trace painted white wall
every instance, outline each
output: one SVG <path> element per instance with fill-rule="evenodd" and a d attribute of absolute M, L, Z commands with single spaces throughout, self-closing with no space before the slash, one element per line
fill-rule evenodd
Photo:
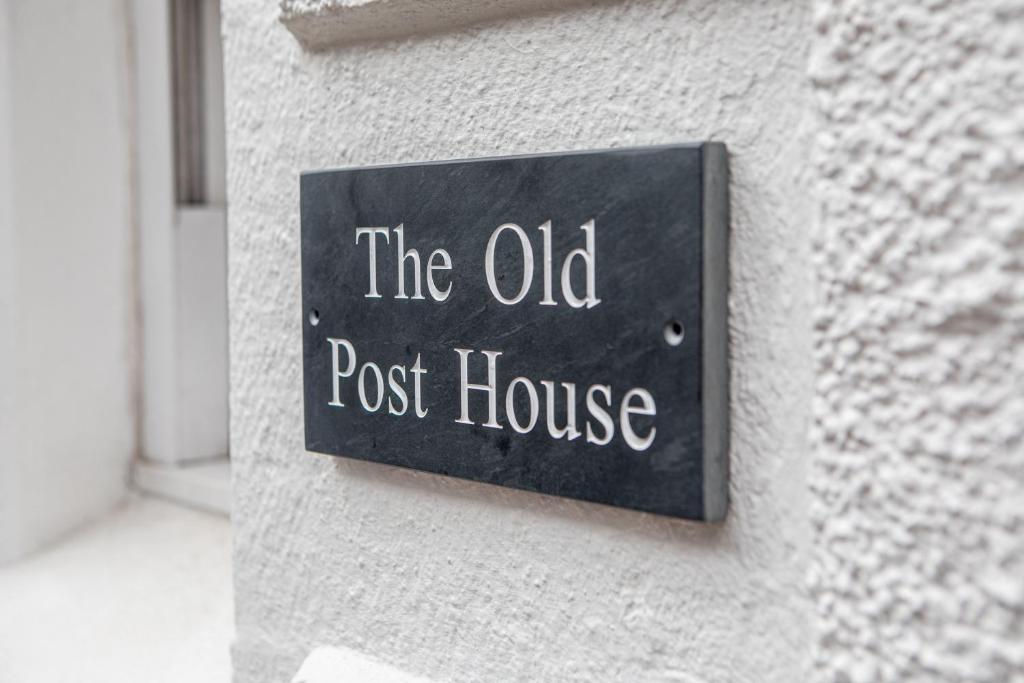
<path fill-rule="evenodd" d="M 823 681 L 1024 682 L 1024 96 L 1024 4 L 1019 0 L 908 3 L 897 0 L 817 2 L 811 72 L 819 113 L 815 168 L 822 218 L 816 234 L 815 395 L 813 489 L 814 557 L 810 583 L 817 615 L 816 678 Z"/>
<path fill-rule="evenodd" d="M 234 443 L 238 681 L 285 680 L 318 644 L 365 653 L 412 673 L 439 680 L 932 681 L 1020 681 L 1024 675 L 1024 397 L 1024 191 L 1021 0 L 910 3 L 854 0 L 762 3 L 650 0 L 475 24 L 472 16 L 451 18 L 462 30 L 429 35 L 443 20 L 397 27 L 410 3 L 340 0 L 286 0 L 284 18 L 307 44 L 333 51 L 306 53 L 276 24 L 276 10 L 252 0 L 227 0 L 225 19 L 228 92 L 233 439 Z M 725 526 L 714 528 L 302 452 L 297 173 L 332 166 L 704 139 L 724 139 L 732 150 L 732 510 Z M 418 5 L 464 12 L 474 5 L 458 1 Z"/>
<path fill-rule="evenodd" d="M 12 500 L 17 488 L 11 476 L 6 476 L 4 463 L 14 449 L 14 394 L 12 389 L 14 366 L 10 359 L 14 357 L 14 216 L 12 179 L 13 175 L 12 150 L 13 140 L 12 130 L 11 63 L 12 57 L 10 15 L 7 0 L 0 0 L 0 501 Z M 0 539 L 12 538 L 14 532 L 13 521 L 6 515 L 0 515 Z M 6 544 L 0 540 L 0 561 L 9 551 L 4 550 Z M 0 502 L 0 513 L 4 511 L 5 504 Z"/>
<path fill-rule="evenodd" d="M 133 291 L 132 278 L 130 124 L 127 87 L 129 70 L 124 4 L 118 0 L 85 3 L 61 0 L 50 2 L 3 2 L 0 8 L 0 138 L 0 250 L 0 466 L 0 562 L 24 554 L 109 509 L 122 497 L 133 447 L 132 368 Z"/>
<path fill-rule="evenodd" d="M 315 645 L 349 648 L 424 678 L 454 681 L 531 681 L 564 680 L 805 681 L 810 666 L 812 607 L 803 585 L 809 557 L 806 473 L 812 385 L 811 278 L 810 251 L 813 207 L 806 170 L 810 144 L 801 126 L 812 106 L 805 64 L 812 33 L 807 3 L 718 0 L 619 2 L 485 23 L 459 32 L 422 34 L 397 42 L 365 43 L 316 54 L 306 52 L 279 21 L 276 2 L 224 0 L 228 146 L 230 353 L 237 624 L 236 681 L 288 681 Z M 303 170 L 337 166 L 702 140 L 725 140 L 732 154 L 732 510 L 722 526 L 709 526 L 303 452 L 298 174 Z"/>

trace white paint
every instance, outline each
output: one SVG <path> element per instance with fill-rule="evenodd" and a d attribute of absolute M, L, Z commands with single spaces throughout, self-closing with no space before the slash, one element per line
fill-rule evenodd
<path fill-rule="evenodd" d="M 393 395 L 388 397 L 389 414 L 397 416 L 404 415 L 408 407 L 408 397 L 403 387 L 406 377 L 406 371 L 404 366 L 396 365 L 392 365 L 388 372 L 388 379 L 389 389 Z M 396 408 L 393 400 L 396 396 L 401 402 L 401 408 Z M 396 379 L 396 372 L 401 372 L 401 380 Z"/>
<path fill-rule="evenodd" d="M 545 390 L 545 405 L 546 425 L 550 436 L 554 439 L 566 438 L 569 442 L 579 437 L 580 433 L 576 426 L 576 397 L 575 384 L 570 382 L 562 382 L 561 386 L 565 391 L 566 423 L 564 427 L 557 426 L 555 416 L 558 400 L 556 392 L 555 382 L 542 379 L 541 383 Z"/>
<path fill-rule="evenodd" d="M 815 42 L 810 70 L 820 111 L 813 170 L 823 215 L 814 243 L 818 288 L 816 307 L 813 499 L 814 560 L 809 580 L 817 614 L 817 679 L 824 681 L 1018 682 L 1024 680 L 1024 142 L 1024 4 L 1019 0 L 967 0 L 953 3 L 845 0 L 815 3 Z"/>
<path fill-rule="evenodd" d="M 177 404 L 177 462 L 198 461 L 227 455 L 228 406 L 227 401 L 227 329 L 225 208 L 209 206 L 179 206 L 176 212 L 177 222 L 175 228 L 176 298 Z M 150 309 L 145 306 L 142 312 L 144 320 Z"/>
<path fill-rule="evenodd" d="M 405 288 L 405 263 L 411 259 L 413 269 L 415 285 L 414 293 L 411 298 L 421 300 L 425 298 L 422 293 L 421 263 L 418 250 L 411 248 L 405 251 L 404 244 L 404 224 L 400 224 L 394 230 L 397 242 L 398 292 L 395 296 L 396 299 L 408 299 Z"/>
<path fill-rule="evenodd" d="M 393 230 L 396 240 L 397 292 L 394 299 L 417 300 L 425 300 L 422 291 L 422 264 L 419 251 L 415 248 L 405 249 L 405 224 L 400 224 Z M 430 255 L 427 261 L 427 286 L 432 299 L 439 302 L 446 300 L 451 292 L 451 282 L 443 293 L 433 280 L 433 270 L 451 270 L 452 266 L 450 255 L 443 249 L 435 249 Z M 375 235 L 384 234 L 386 243 L 390 243 L 387 228 L 356 228 L 356 244 L 362 235 L 368 235 L 369 277 L 369 291 L 365 296 L 369 298 L 381 298 L 377 288 L 377 267 Z M 414 281 L 414 292 L 411 297 L 407 294 L 405 285 L 406 279 L 406 263 L 411 264 Z M 441 264 L 434 264 L 435 256 L 441 257 Z"/>
<path fill-rule="evenodd" d="M 599 304 L 601 300 L 596 295 L 596 228 L 592 218 L 580 227 L 586 234 L 586 248 L 577 248 L 570 252 L 563 263 L 561 274 L 561 284 L 563 296 L 568 304 L 574 308 L 591 308 Z M 573 261 L 577 258 L 582 259 L 586 276 L 586 297 L 579 297 L 573 292 L 571 277 Z M 546 263 L 550 261 L 550 257 L 546 255 Z"/>
<path fill-rule="evenodd" d="M 14 217 L 12 101 L 11 94 L 13 50 L 12 46 L 9 4 L 7 0 L 0 0 L 0 456 L 15 452 L 14 419 L 15 396 L 11 388 L 14 380 L 14 366 L 11 360 L 14 356 L 15 284 L 15 221 Z M 4 466 L 0 464 L 0 501 L 8 501 L 9 507 L 15 505 L 18 488 L 11 475 L 4 475 Z M 14 539 L 16 532 L 13 517 L 0 514 L 0 538 Z M 0 561 L 7 555 L 13 555 L 13 550 L 0 540 Z M 0 512 L 6 507 L 0 502 Z"/>
<path fill-rule="evenodd" d="M 207 29 L 202 37 L 209 53 L 204 57 L 203 89 L 205 94 L 207 205 L 178 206 L 174 194 L 174 171 L 169 26 L 170 16 L 167 1 L 131 0 L 132 60 L 135 126 L 134 151 L 139 260 L 138 279 L 141 315 L 141 456 L 164 464 L 178 464 L 227 455 L 226 249 L 224 189 L 216 175 L 223 172 L 222 143 L 223 124 L 219 124 L 218 31 L 209 31 L 209 21 L 216 12 L 216 1 L 203 2 Z"/>
<path fill-rule="evenodd" d="M 356 244 L 358 245 L 362 236 L 367 234 L 368 250 L 369 288 L 367 294 L 363 295 L 367 298 L 382 298 L 377 288 L 377 262 L 376 239 L 376 235 L 383 235 L 385 239 L 385 243 L 390 243 L 388 227 L 374 227 L 370 228 L 362 227 L 355 230 L 356 238 Z"/>
<path fill-rule="evenodd" d="M 371 412 L 376 412 L 382 404 L 384 399 L 384 383 L 382 374 L 380 368 L 372 362 L 365 362 L 361 368 L 358 377 L 358 393 L 361 404 L 366 411 Z M 371 369 L 375 379 L 375 387 L 374 392 L 375 400 L 372 404 L 367 400 L 366 377 L 366 373 L 367 369 Z"/>
<path fill-rule="evenodd" d="M 227 683 L 231 670 L 229 647 L 233 631 L 230 552 L 231 532 L 227 519 L 154 500 L 131 497 L 112 514 L 46 550 L 0 570 L 0 681 L 15 683 L 65 683 L 69 681 L 101 681 L 105 683 Z"/>
<path fill-rule="evenodd" d="M 506 223 L 499 226 L 492 232 L 487 244 L 484 261 L 485 278 L 492 296 L 502 304 L 513 305 L 522 301 L 529 294 L 534 275 L 534 257 L 531 243 L 525 231 L 518 224 Z M 579 227 L 585 234 L 585 247 L 573 249 L 565 257 L 561 270 L 561 289 L 563 298 L 573 308 L 591 308 L 602 302 L 596 295 L 596 229 L 593 218 Z M 519 291 L 511 298 L 504 296 L 498 286 L 494 260 L 498 239 L 505 230 L 512 230 L 519 239 L 521 252 L 521 282 Z M 543 295 L 539 305 L 558 305 L 552 297 L 552 266 L 553 256 L 551 230 L 551 221 L 547 221 L 537 228 L 542 234 L 542 257 Z M 581 298 L 575 294 L 572 284 L 572 267 L 575 259 L 582 259 L 585 275 L 586 295 Z"/>
<path fill-rule="evenodd" d="M 488 417 L 483 426 L 496 429 L 505 429 L 497 417 L 497 410 L 499 389 L 496 378 L 498 358 L 503 352 L 485 350 L 481 352 L 486 358 L 487 382 L 482 384 L 470 382 L 469 358 L 476 351 L 456 348 L 455 352 L 459 357 L 459 383 L 460 415 L 454 422 L 473 426 L 477 423 L 470 415 L 470 391 L 480 391 L 486 395 L 488 404 Z M 577 425 L 577 398 L 576 383 L 539 380 L 544 389 L 545 425 L 550 438 L 573 440 L 582 435 Z M 641 387 L 633 387 L 623 394 L 619 414 L 620 427 L 623 439 L 633 450 L 642 451 L 650 447 L 658 430 L 652 425 L 644 435 L 637 434 L 632 425 L 632 415 L 656 417 L 657 411 L 653 394 Z M 505 389 L 505 417 L 514 431 L 524 433 L 531 431 L 537 422 L 539 409 L 539 397 L 535 385 L 529 378 L 519 376 L 513 379 Z M 587 441 L 601 445 L 609 443 L 615 432 L 610 414 L 594 400 L 594 393 L 599 391 L 605 395 L 607 408 L 612 408 L 612 391 L 609 385 L 594 384 L 585 391 L 588 416 L 586 421 Z M 516 388 L 521 385 L 525 388 L 529 401 L 529 419 L 524 426 L 515 412 Z M 603 437 L 595 437 L 589 418 L 595 418 L 604 428 Z M 565 425 L 558 426 L 556 416 L 560 403 L 565 404 Z M 335 388 L 338 375 L 335 370 Z M 555 385 L 560 383 L 562 392 Z"/>
<path fill-rule="evenodd" d="M 519 376 L 515 378 L 510 382 L 507 390 L 505 403 L 506 415 L 510 425 L 516 432 L 525 434 L 531 431 L 535 426 L 539 416 L 539 400 L 537 391 L 533 383 L 527 378 Z M 515 408 L 515 388 L 520 385 L 525 388 L 528 399 L 529 418 L 525 425 L 519 422 Z"/>
<path fill-rule="evenodd" d="M 492 233 L 488 241 L 485 252 L 485 277 L 490 291 L 493 297 L 502 304 L 509 305 L 517 304 L 526 297 L 532 285 L 534 265 L 532 247 L 528 237 L 521 227 L 513 223 L 506 223 L 497 227 Z M 506 230 L 512 230 L 519 239 L 522 252 L 522 273 L 520 289 L 514 297 L 508 298 L 503 295 L 497 284 L 494 261 L 498 237 Z M 545 293 L 550 289 L 547 279 L 548 269 L 550 265 L 550 253 L 545 255 Z M 550 240 L 545 239 L 545 245 Z"/>
<path fill-rule="evenodd" d="M 526 17 L 383 44 L 365 44 L 323 54 L 307 54 L 278 20 L 276 3 L 230 0 L 224 6 L 229 155 L 233 501 L 237 614 L 236 681 L 287 681 L 317 644 L 349 648 L 413 674 L 444 681 L 804 681 L 810 673 L 813 611 L 805 590 L 809 536 L 805 470 L 812 387 L 810 236 L 814 218 L 802 117 L 811 108 L 805 49 L 813 37 L 807 3 L 712 0 L 619 2 Z M 731 149 L 732 209 L 731 349 L 733 393 L 731 511 L 723 524 L 700 525 L 574 501 L 314 454 L 303 451 L 298 176 L 302 170 L 463 157 L 703 140 L 724 139 Z M 437 7 L 439 3 L 374 2 L 379 8 Z M 474 352 L 472 380 L 484 381 L 484 357 Z"/>
<path fill-rule="evenodd" d="M 28 553 L 109 510 L 123 495 L 134 445 L 133 386 L 133 299 L 130 120 L 126 19 L 123 2 L 107 0 L 88 4 L 73 2 L 0 2 L 0 167 L 0 361 L 0 562 Z"/>
<path fill-rule="evenodd" d="M 335 338 L 326 338 L 331 347 L 332 363 L 332 399 L 328 405 L 339 407 L 345 407 L 340 397 L 340 379 L 349 377 L 353 374 L 356 364 L 356 355 L 354 347 L 348 340 Z M 348 361 L 347 366 L 344 370 L 340 369 L 339 347 L 344 347 Z"/>
<path fill-rule="evenodd" d="M 595 384 L 590 387 L 586 394 L 586 401 L 588 412 L 602 426 L 603 432 L 601 436 L 596 436 L 590 419 L 586 425 L 586 439 L 588 443 L 593 443 L 597 445 L 605 445 L 610 442 L 614 433 L 614 423 L 606 410 L 598 404 L 595 398 L 595 393 L 601 393 L 604 397 L 604 405 L 610 409 L 611 403 L 611 387 L 607 385 L 601 385 Z"/>
<path fill-rule="evenodd" d="M 544 294 L 540 304 L 543 305 L 558 305 L 552 296 L 552 268 L 553 254 L 551 232 L 551 221 L 548 220 L 537 228 L 542 234 L 543 256 L 543 280 Z"/>
<path fill-rule="evenodd" d="M 421 384 L 423 376 L 427 373 L 426 369 L 422 367 L 421 358 L 421 354 L 418 353 L 415 362 L 410 370 L 414 379 L 414 397 L 415 413 L 418 418 L 423 418 L 429 410 L 422 407 L 422 397 Z"/>
<path fill-rule="evenodd" d="M 140 450 L 150 459 L 171 463 L 179 461 L 181 454 L 178 443 L 181 404 L 178 400 L 176 288 L 176 244 L 174 238 L 174 191 L 170 70 L 169 12 L 164 3 L 147 0 L 133 0 L 131 16 L 134 42 L 135 134 L 137 169 L 136 199 L 139 249 L 139 298 L 145 314 L 141 321 L 141 384 L 144 389 Z"/>
<path fill-rule="evenodd" d="M 634 431 L 631 420 L 631 415 L 656 416 L 655 400 L 648 390 L 640 388 L 635 388 L 628 391 L 623 397 L 620 409 L 620 427 L 625 441 L 633 449 L 637 451 L 643 451 L 650 447 L 654 441 L 657 431 L 656 427 L 651 427 L 647 433 L 641 436 Z M 634 404 L 633 398 L 639 399 L 639 404 Z"/>
<path fill-rule="evenodd" d="M 351 649 L 321 646 L 314 649 L 303 662 L 301 667 L 291 683 L 431 683 L 428 679 L 414 676 Z"/>
<path fill-rule="evenodd" d="M 330 349 L 332 368 L 330 375 L 332 383 L 332 398 L 327 405 L 344 409 L 345 404 L 341 399 L 341 379 L 351 377 L 357 364 L 357 355 L 353 344 L 345 339 L 327 338 Z M 380 366 L 370 361 L 363 363 L 357 376 L 356 387 L 360 403 L 365 411 L 375 413 L 382 407 L 385 398 L 384 383 L 384 374 Z M 406 366 L 396 364 L 389 367 L 387 372 L 389 393 L 387 397 L 388 413 L 393 416 L 403 416 L 408 408 L 408 396 L 404 386 L 407 374 Z M 413 398 L 416 418 L 423 418 L 429 410 L 422 408 L 421 377 L 427 373 L 427 369 L 422 367 L 421 354 L 417 353 L 414 364 L 407 371 L 413 375 Z M 344 348 L 347 360 L 347 367 L 341 370 L 340 348 Z M 367 371 L 373 376 L 373 389 L 368 388 Z M 400 410 L 395 407 L 394 398 L 399 400 L 402 406 Z M 401 382 L 396 377 L 396 372 L 401 372 Z M 374 401 L 367 399 L 372 394 Z"/>
<path fill-rule="evenodd" d="M 476 423 L 470 418 L 469 409 L 469 391 L 482 391 L 487 395 L 488 409 L 488 419 L 481 425 L 489 428 L 502 429 L 501 425 L 497 421 L 497 413 L 496 362 L 501 352 L 483 350 L 482 354 L 486 357 L 487 377 L 487 382 L 483 384 L 469 382 L 469 356 L 475 351 L 467 349 L 455 348 L 455 353 L 459 356 L 460 378 L 460 417 L 454 421 L 463 424 L 472 425 Z"/>
<path fill-rule="evenodd" d="M 428 260 L 427 271 L 427 280 L 428 290 L 431 296 L 435 301 L 442 302 L 448 298 L 452 289 L 451 281 L 443 291 L 435 284 L 433 273 L 436 270 L 442 270 L 449 271 L 453 268 L 451 258 L 447 251 L 443 249 L 435 249 L 431 254 Z M 441 264 L 434 264 L 435 256 L 440 257 Z"/>

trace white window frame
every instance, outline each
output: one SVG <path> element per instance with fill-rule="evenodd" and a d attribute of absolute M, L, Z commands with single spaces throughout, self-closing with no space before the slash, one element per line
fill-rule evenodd
<path fill-rule="evenodd" d="M 134 471 L 134 482 L 140 489 L 201 507 L 226 512 L 229 504 L 228 433 L 228 378 L 226 266 L 226 230 L 223 89 L 220 52 L 219 3 L 203 0 L 202 41 L 209 68 L 203 69 L 204 201 L 199 204 L 178 204 L 176 189 L 171 9 L 171 0 L 133 0 L 135 75 L 135 118 L 139 299 L 141 326 L 140 457 Z"/>

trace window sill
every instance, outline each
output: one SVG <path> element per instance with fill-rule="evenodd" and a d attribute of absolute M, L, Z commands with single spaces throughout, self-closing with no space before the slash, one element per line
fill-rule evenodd
<path fill-rule="evenodd" d="M 227 456 L 216 459 L 179 465 L 173 465 L 142 461 L 135 464 L 133 476 L 134 484 L 139 491 L 194 508 L 227 516 L 230 514 L 230 464 Z"/>
<path fill-rule="evenodd" d="M 36 554 L 0 569 L 0 680 L 45 683 L 69 681 L 102 681 L 106 683 L 177 683 L 183 681 L 229 681 L 231 676 L 230 647 L 233 631 L 231 577 L 231 529 L 226 519 L 155 500 L 131 496 L 108 516 Z"/>

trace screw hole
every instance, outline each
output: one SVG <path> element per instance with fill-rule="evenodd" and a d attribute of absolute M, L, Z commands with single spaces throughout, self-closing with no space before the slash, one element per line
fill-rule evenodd
<path fill-rule="evenodd" d="M 320 321 L 320 315 L 318 309 L 312 309 L 309 314 L 309 321 L 312 326 L 317 326 Z"/>
<path fill-rule="evenodd" d="M 682 343 L 685 335 L 685 331 L 683 325 L 677 320 L 671 320 L 664 326 L 664 336 L 667 343 L 672 346 L 677 346 Z"/>

